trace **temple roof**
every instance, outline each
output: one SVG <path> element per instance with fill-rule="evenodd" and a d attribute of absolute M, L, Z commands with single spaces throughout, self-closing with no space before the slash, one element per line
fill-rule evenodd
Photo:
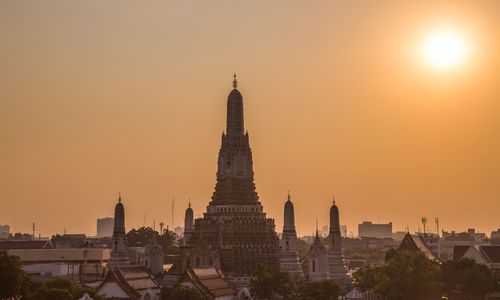
<path fill-rule="evenodd" d="M 427 246 L 425 242 L 420 236 L 412 235 L 410 233 L 406 233 L 399 247 L 399 250 L 403 250 L 417 252 L 422 252 L 428 259 L 436 261 L 438 260 L 430 250 Z"/>
<path fill-rule="evenodd" d="M 209 299 L 211 299 L 223 296 L 228 296 L 235 295 L 236 292 L 229 282 L 225 279 L 220 270 L 214 267 L 192 267 L 187 269 L 179 281 L 179 285 L 184 282 L 188 282 L 192 284 L 196 289 Z"/>

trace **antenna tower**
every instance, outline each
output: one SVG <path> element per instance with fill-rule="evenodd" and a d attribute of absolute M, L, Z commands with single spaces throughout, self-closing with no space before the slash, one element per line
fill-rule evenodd
<path fill-rule="evenodd" d="M 423 230 L 424 237 L 425 237 L 426 231 L 427 218 L 426 217 L 422 217 L 421 220 L 422 220 Z"/>
<path fill-rule="evenodd" d="M 174 213 L 175 201 L 175 197 L 173 197 L 172 202 L 172 208 L 171 206 L 172 212 L 171 212 L 172 214 L 172 229 L 174 229 L 175 225 Z"/>

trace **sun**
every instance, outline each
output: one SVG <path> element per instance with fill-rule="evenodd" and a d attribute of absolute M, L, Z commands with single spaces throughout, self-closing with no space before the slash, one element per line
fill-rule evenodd
<path fill-rule="evenodd" d="M 458 66 L 460 64 L 464 61 L 468 51 L 467 45 L 463 37 L 459 34 L 455 32 L 447 30 L 443 30 L 430 35 L 423 45 L 423 55 L 426 61 L 431 65 L 439 69 L 447 69 Z"/>

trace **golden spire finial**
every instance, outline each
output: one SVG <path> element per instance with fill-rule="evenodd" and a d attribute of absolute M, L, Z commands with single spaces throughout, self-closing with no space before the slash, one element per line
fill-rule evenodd
<path fill-rule="evenodd" d="M 118 201 L 121 202 L 121 193 L 119 191 L 119 197 Z"/>
<path fill-rule="evenodd" d="M 234 80 L 233 78 L 233 84 L 232 84 L 234 89 L 236 89 L 238 85 L 238 82 L 236 78 L 237 76 L 235 72 L 233 75 Z"/>
<path fill-rule="evenodd" d="M 290 190 L 288 190 L 288 194 L 287 199 L 289 202 L 291 199 L 291 197 Z"/>
<path fill-rule="evenodd" d="M 333 205 L 337 204 L 336 203 L 334 194 L 332 197 Z"/>

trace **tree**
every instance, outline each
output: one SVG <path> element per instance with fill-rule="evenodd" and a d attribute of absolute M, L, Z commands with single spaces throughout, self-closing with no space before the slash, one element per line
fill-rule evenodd
<path fill-rule="evenodd" d="M 443 263 L 441 276 L 443 284 L 443 290 L 448 293 L 457 290 L 461 291 L 466 296 L 470 299 L 481 299 L 481 296 L 494 291 L 496 284 L 494 275 L 488 267 L 484 265 L 476 263 L 473 259 L 464 258 L 457 261 L 448 261 Z"/>
<path fill-rule="evenodd" d="M 70 291 L 66 289 L 56 288 L 50 288 L 45 285 L 42 285 L 34 294 L 34 296 L 30 299 L 37 300 L 73 300 L 74 298 Z"/>
<path fill-rule="evenodd" d="M 9 298 L 16 298 L 20 296 L 23 288 L 23 284 L 27 278 L 27 274 L 21 269 L 18 257 L 9 255 L 3 250 L 0 254 L 0 299 Z"/>
<path fill-rule="evenodd" d="M 253 296 L 258 299 L 274 299 L 278 297 L 284 299 L 294 299 L 296 292 L 297 288 L 294 283 L 290 278 L 287 272 L 281 272 L 276 268 L 271 269 L 266 267 L 261 267 L 254 277 L 251 281 L 251 291 Z"/>
<path fill-rule="evenodd" d="M 382 273 L 383 266 L 379 265 L 380 266 L 369 266 L 368 266 L 359 270 L 353 274 L 354 285 L 363 291 L 374 290 L 376 285 L 379 281 Z"/>
<path fill-rule="evenodd" d="M 367 268 L 357 272 L 355 276 L 356 284 L 363 289 L 372 289 L 383 296 L 386 300 L 414 300 L 431 299 L 440 295 L 441 286 L 440 277 L 440 267 L 437 263 L 430 260 L 421 252 L 400 251 L 392 249 L 386 252 L 385 264 L 371 269 Z"/>
<path fill-rule="evenodd" d="M 160 299 L 163 300 L 203 300 L 204 298 L 194 289 L 185 286 L 181 286 L 179 285 L 172 288 L 163 287 L 161 290 L 160 295 Z"/>
<path fill-rule="evenodd" d="M 315 281 L 306 283 L 301 299 L 322 300 L 337 299 L 341 295 L 342 291 L 341 287 L 333 280 L 325 280 L 321 281 Z"/>
<path fill-rule="evenodd" d="M 128 246 L 135 247 L 145 247 L 150 244 L 154 237 L 158 243 L 163 249 L 164 253 L 168 253 L 175 254 L 178 252 L 178 248 L 174 244 L 175 239 L 175 235 L 172 231 L 164 230 L 162 234 L 154 230 L 150 227 L 140 227 L 138 230 L 134 229 L 130 230 L 127 234 L 127 240 Z"/>
<path fill-rule="evenodd" d="M 33 238 L 34 237 L 30 234 L 26 233 L 21 233 L 19 232 L 12 235 L 12 239 L 17 240 L 32 240 Z"/>
<path fill-rule="evenodd" d="M 63 278 L 59 278 L 54 280 L 41 283 L 33 283 L 29 288 L 29 293 L 23 298 L 37 300 L 49 300 L 55 299 L 59 300 L 74 299 L 78 299 L 82 297 L 85 293 L 89 293 L 90 296 L 95 300 L 100 300 L 104 299 L 100 296 L 96 295 L 95 290 L 86 290 L 76 285 L 71 281 L 67 279 Z"/>

